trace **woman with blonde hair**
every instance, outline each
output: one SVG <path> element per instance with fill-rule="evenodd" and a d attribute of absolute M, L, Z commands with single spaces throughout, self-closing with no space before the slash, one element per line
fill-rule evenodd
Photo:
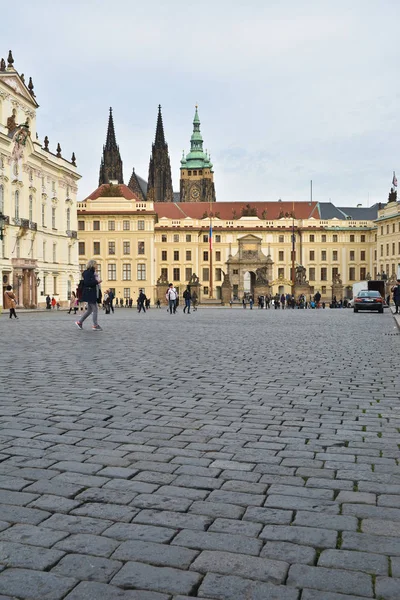
<path fill-rule="evenodd" d="M 86 270 L 82 273 L 83 287 L 81 301 L 87 303 L 87 309 L 76 323 L 78 329 L 83 329 L 82 325 L 86 318 L 92 314 L 93 324 L 92 329 L 98 331 L 103 329 L 97 323 L 98 311 L 98 295 L 101 281 L 96 273 L 97 263 L 94 259 L 88 261 Z"/>

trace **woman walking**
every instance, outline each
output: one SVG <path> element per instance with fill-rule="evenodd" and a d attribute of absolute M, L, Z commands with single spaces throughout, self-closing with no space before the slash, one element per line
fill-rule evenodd
<path fill-rule="evenodd" d="M 92 330 L 102 330 L 97 321 L 98 313 L 98 302 L 100 291 L 100 285 L 101 281 L 96 273 L 97 263 L 93 259 L 88 261 L 86 270 L 82 273 L 83 285 L 83 289 L 81 301 L 87 303 L 87 309 L 76 323 L 77 327 L 82 329 L 82 325 L 86 318 L 92 314 L 93 323 Z"/>
<path fill-rule="evenodd" d="M 5 309 L 9 308 L 10 313 L 9 315 L 10 319 L 11 319 L 13 315 L 16 319 L 18 318 L 15 311 L 16 303 L 16 298 L 11 285 L 8 285 L 7 287 L 4 295 L 5 299 Z"/>
<path fill-rule="evenodd" d="M 71 295 L 68 314 L 70 314 L 73 309 L 74 311 L 75 316 L 78 308 L 76 302 L 76 296 L 75 292 L 72 292 Z"/>

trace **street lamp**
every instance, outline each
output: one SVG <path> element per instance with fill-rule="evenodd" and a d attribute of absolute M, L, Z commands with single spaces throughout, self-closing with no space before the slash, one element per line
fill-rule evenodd
<path fill-rule="evenodd" d="M 41 278 L 37 277 L 36 282 L 36 286 L 39 287 L 40 285 L 41 280 L 39 279 Z"/>

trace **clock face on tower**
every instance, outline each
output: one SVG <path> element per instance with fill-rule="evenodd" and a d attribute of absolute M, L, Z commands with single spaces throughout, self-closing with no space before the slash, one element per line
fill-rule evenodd
<path fill-rule="evenodd" d="M 199 199 L 200 195 L 200 190 L 198 186 L 197 185 L 193 185 L 190 190 L 190 198 L 192 201 L 196 201 Z"/>

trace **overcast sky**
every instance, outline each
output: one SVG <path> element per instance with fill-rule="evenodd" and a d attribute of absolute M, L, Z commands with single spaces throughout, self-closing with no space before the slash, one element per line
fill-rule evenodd
<path fill-rule="evenodd" d="M 399 54 L 400 1 L 394 0 L 194 0 L 21 0 L 10 7 L 9 0 L 0 0 L 1 14 L 9 17 L 0 21 L 0 58 L 12 48 L 17 71 L 33 78 L 39 108 L 37 129 L 41 140 L 47 134 L 53 151 L 59 141 L 66 158 L 75 151 L 81 178 L 79 196 L 81 200 L 97 187 L 100 159 L 106 134 L 109 106 L 113 107 L 116 133 L 124 165 L 124 180 L 128 183 L 132 169 L 147 180 L 149 156 L 154 137 L 158 103 L 162 105 L 165 134 L 169 146 L 174 188 L 179 191 L 179 167 L 183 148 L 188 153 L 194 110 L 197 101 L 205 148 L 210 150 L 214 166 L 217 201 L 308 200 L 313 179 L 313 199 L 344 206 L 386 200 L 394 169 L 400 177 Z"/>

